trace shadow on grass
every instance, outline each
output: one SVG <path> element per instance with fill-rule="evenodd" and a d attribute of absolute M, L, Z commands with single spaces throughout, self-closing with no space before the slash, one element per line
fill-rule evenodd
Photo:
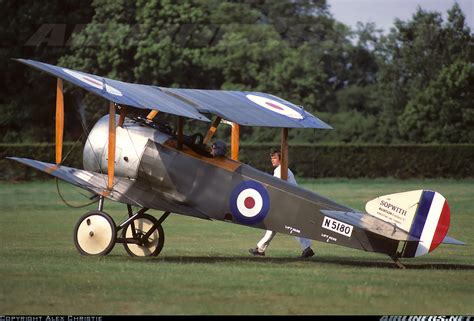
<path fill-rule="evenodd" d="M 253 257 L 231 256 L 224 257 L 218 256 L 213 257 L 209 256 L 159 256 L 151 258 L 132 258 L 135 260 L 146 261 L 152 263 L 158 263 L 162 262 L 167 263 L 191 264 L 196 263 L 210 264 L 232 262 L 238 262 L 243 263 L 247 262 L 263 264 L 283 264 L 303 262 L 307 264 L 313 264 L 317 265 L 326 264 L 333 264 L 345 266 L 360 267 L 401 269 L 393 261 L 389 260 L 379 261 L 359 259 L 350 259 L 339 257 L 325 257 L 309 258 L 305 259 L 299 258 L 265 257 Z M 406 269 L 424 270 L 474 270 L 474 265 L 464 264 L 455 264 L 436 262 L 421 262 L 413 263 L 402 261 Z M 130 260 L 130 257 L 123 257 L 124 260 Z"/>

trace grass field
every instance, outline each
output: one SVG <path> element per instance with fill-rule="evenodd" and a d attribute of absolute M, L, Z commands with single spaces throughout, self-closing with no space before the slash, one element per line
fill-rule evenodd
<path fill-rule="evenodd" d="M 380 195 L 421 188 L 437 190 L 447 198 L 451 209 L 451 225 L 448 235 L 467 243 L 467 246 L 442 245 L 431 254 L 414 259 L 402 260 L 408 269 L 400 270 L 385 256 L 317 242 L 313 245 L 316 255 L 308 260 L 297 259 L 300 251 L 297 241 L 292 237 L 280 234 L 275 237 L 264 258 L 251 258 L 247 251 L 263 234 L 262 230 L 221 222 L 213 222 L 172 214 L 163 224 L 166 237 L 164 249 L 157 258 L 130 258 L 119 243 L 107 257 L 85 257 L 78 254 L 73 243 L 73 228 L 79 216 L 96 206 L 76 210 L 66 207 L 58 197 L 54 181 L 27 183 L 0 183 L 0 198 L 2 210 L 0 217 L 0 314 L 64 314 L 273 314 L 474 314 L 474 180 L 410 180 L 402 181 L 391 179 L 367 180 L 300 180 L 300 185 L 347 205 L 362 210 L 366 201 Z M 60 182 L 61 189 L 67 199 L 77 205 L 86 201 L 76 188 Z M 117 223 L 126 217 L 126 208 L 121 204 L 106 202 L 104 210 L 111 214 Z M 159 218 L 160 211 L 149 211 Z"/>

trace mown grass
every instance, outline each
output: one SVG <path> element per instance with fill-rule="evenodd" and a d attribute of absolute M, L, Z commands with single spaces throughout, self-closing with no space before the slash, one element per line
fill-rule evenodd
<path fill-rule="evenodd" d="M 0 314 L 275 314 L 474 314 L 474 282 L 473 230 L 474 224 L 474 180 L 396 180 L 392 179 L 358 180 L 333 179 L 311 180 L 299 179 L 300 185 L 354 208 L 363 209 L 365 202 L 379 195 L 420 188 L 437 190 L 447 198 L 451 209 L 451 224 L 449 236 L 467 242 L 467 246 L 442 245 L 431 254 L 403 262 L 408 269 L 400 270 L 385 256 L 317 242 L 313 246 L 317 255 L 309 260 L 297 259 L 300 252 L 298 243 L 288 235 L 277 235 L 268 250 L 265 258 L 250 257 L 247 251 L 263 234 L 262 230 L 221 222 L 211 222 L 173 214 L 164 223 L 166 238 L 163 252 L 157 258 L 130 258 L 119 243 L 107 257 L 86 257 L 79 255 L 74 246 L 72 232 L 76 221 L 82 213 L 95 208 L 73 209 L 66 207 L 57 195 L 54 181 L 26 183 L 0 183 L 0 196 L 2 211 L 0 218 Z M 105 210 L 111 214 L 118 223 L 126 217 L 126 208 L 121 204 L 106 202 Z M 76 189 L 60 182 L 61 189 L 67 199 L 76 204 L 87 202 Z M 159 218 L 160 211 L 149 211 Z"/>

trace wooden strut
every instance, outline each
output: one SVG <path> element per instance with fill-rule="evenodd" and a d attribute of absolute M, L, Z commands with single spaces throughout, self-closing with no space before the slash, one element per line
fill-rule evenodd
<path fill-rule="evenodd" d="M 215 133 L 220 123 L 222 118 L 220 117 L 216 117 L 216 118 L 213 122 L 204 139 L 203 140 L 203 144 L 207 144 Z"/>
<path fill-rule="evenodd" d="M 64 125 L 64 103 L 63 86 L 62 79 L 57 78 L 57 83 L 56 106 L 56 164 L 58 165 L 61 163 L 62 159 L 63 135 Z"/>
<path fill-rule="evenodd" d="M 109 104 L 109 128 L 108 151 L 108 180 L 107 189 L 110 190 L 112 189 L 114 180 L 115 154 L 116 144 L 116 137 L 115 114 L 115 103 L 111 102 Z"/>
<path fill-rule="evenodd" d="M 234 160 L 238 161 L 239 150 L 240 134 L 240 125 L 237 123 L 228 121 L 224 119 L 223 121 L 221 122 L 231 126 L 231 159 Z"/>
<path fill-rule="evenodd" d="M 288 162 L 289 158 L 288 153 L 288 128 L 282 128 L 281 133 L 281 179 L 286 180 L 288 179 Z"/>
<path fill-rule="evenodd" d="M 184 119 L 182 116 L 178 116 L 177 141 L 177 148 L 178 150 L 182 150 L 183 144 L 183 135 Z"/>
<path fill-rule="evenodd" d="M 231 159 L 238 161 L 239 147 L 239 137 L 240 127 L 238 123 L 234 123 L 234 121 L 231 126 L 232 126 L 231 137 Z"/>
<path fill-rule="evenodd" d="M 151 120 L 158 114 L 158 110 L 153 110 L 145 117 L 149 120 Z"/>
<path fill-rule="evenodd" d="M 128 107 L 123 106 L 120 111 L 120 116 L 118 124 L 118 127 L 122 127 L 123 129 L 123 126 L 125 119 L 126 116 L 128 111 L 127 108 Z"/>

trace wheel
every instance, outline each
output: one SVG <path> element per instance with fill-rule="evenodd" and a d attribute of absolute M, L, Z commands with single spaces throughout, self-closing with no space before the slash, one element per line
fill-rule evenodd
<path fill-rule="evenodd" d="M 157 219 L 151 215 L 145 213 L 144 215 L 136 219 L 129 223 L 122 233 L 122 238 L 133 238 L 132 228 L 134 228 L 138 239 L 145 235 L 154 225 L 156 227 L 148 239 L 143 244 L 123 243 L 125 249 L 130 256 L 142 257 L 153 256 L 157 256 L 162 250 L 164 243 L 164 232 L 162 226 L 157 224 Z"/>
<path fill-rule="evenodd" d="M 92 211 L 83 215 L 76 224 L 74 230 L 74 242 L 77 249 L 82 255 L 99 256 L 107 255 L 114 247 L 116 240 L 116 226 L 111 216 L 104 212 L 98 211 Z"/>

